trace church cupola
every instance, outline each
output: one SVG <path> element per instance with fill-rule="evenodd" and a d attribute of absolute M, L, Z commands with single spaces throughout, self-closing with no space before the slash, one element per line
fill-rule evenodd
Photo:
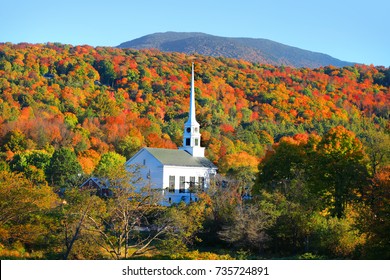
<path fill-rule="evenodd" d="M 183 146 L 178 149 L 184 150 L 191 154 L 194 157 L 204 157 L 204 147 L 200 147 L 201 138 L 200 129 L 200 124 L 196 121 L 195 102 L 195 96 L 194 73 L 194 64 L 192 64 L 191 86 L 190 99 L 190 104 L 189 115 L 188 119 L 184 125 Z"/>

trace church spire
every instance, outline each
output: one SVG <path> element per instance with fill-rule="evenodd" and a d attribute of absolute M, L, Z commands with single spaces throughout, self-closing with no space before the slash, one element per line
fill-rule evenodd
<path fill-rule="evenodd" d="M 186 124 L 191 124 L 191 123 L 195 125 L 195 124 L 199 126 L 199 124 L 196 120 L 195 101 L 195 94 L 194 75 L 194 63 L 192 63 L 192 67 L 191 84 L 190 101 L 190 105 L 189 116 L 187 121 Z"/>
<path fill-rule="evenodd" d="M 190 100 L 190 104 L 188 120 L 184 125 L 183 146 L 178 149 L 184 150 L 191 154 L 192 156 L 197 157 L 204 157 L 204 147 L 200 147 L 201 134 L 200 133 L 200 124 L 196 121 L 195 100 L 195 95 L 194 72 L 194 64 L 192 63 L 191 83 Z"/>

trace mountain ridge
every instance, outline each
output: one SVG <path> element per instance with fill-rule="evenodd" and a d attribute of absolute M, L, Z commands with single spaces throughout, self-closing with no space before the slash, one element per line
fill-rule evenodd
<path fill-rule="evenodd" d="M 188 54 L 195 53 L 217 57 L 224 57 L 247 60 L 247 61 L 274 65 L 279 66 L 284 65 L 298 68 L 303 67 L 314 68 L 332 65 L 337 67 L 350 66 L 354 65 L 355 63 L 340 60 L 329 55 L 302 49 L 273 41 L 268 39 L 239 37 L 221 37 L 199 32 L 170 32 L 163 32 L 146 35 L 133 40 L 124 42 L 116 47 L 121 48 L 148 49 L 152 48 L 167 52 L 180 52 Z"/>

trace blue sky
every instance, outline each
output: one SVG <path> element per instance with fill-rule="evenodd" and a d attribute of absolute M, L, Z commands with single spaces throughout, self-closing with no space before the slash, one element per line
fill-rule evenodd
<path fill-rule="evenodd" d="M 24 42 L 35 43 L 58 42 L 75 45 L 86 44 L 93 46 L 115 46 L 125 41 L 131 40 L 152 33 L 169 31 L 192 32 L 202 32 L 218 36 L 264 38 L 308 50 L 325 53 L 342 60 L 390 67 L 390 0 L 274 0 L 241 0 L 237 1 L 225 0 L 195 0 L 191 1 L 179 0 L 153 0 L 147 1 L 135 0 L 69 0 L 65 1 L 33 0 L 1 0 L 0 11 L 0 42 L 10 42 L 15 43 Z"/>

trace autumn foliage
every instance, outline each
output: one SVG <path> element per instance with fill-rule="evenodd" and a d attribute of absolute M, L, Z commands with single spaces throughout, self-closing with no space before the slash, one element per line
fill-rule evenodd
<path fill-rule="evenodd" d="M 358 200 L 371 205 L 372 211 L 364 211 L 368 215 L 385 216 L 386 204 L 378 196 L 388 199 L 388 163 L 390 84 L 390 68 L 359 65 L 338 68 L 331 66 L 314 69 L 266 65 L 240 60 L 174 53 L 165 53 L 155 50 L 139 50 L 55 44 L 19 44 L 1 43 L 0 48 L 0 171 L 10 174 L 22 173 L 11 178 L 19 179 L 31 192 L 30 183 L 43 189 L 37 195 L 45 197 L 48 185 L 56 190 L 76 186 L 83 180 L 96 173 L 107 155 L 128 159 L 142 147 L 176 148 L 182 145 L 182 135 L 189 108 L 190 76 L 191 63 L 195 62 L 195 83 L 197 119 L 201 126 L 202 146 L 206 147 L 206 156 L 219 167 L 219 173 L 251 183 L 255 177 L 263 181 L 256 185 L 268 188 L 281 182 L 295 184 L 302 179 L 300 171 L 317 176 L 303 178 L 314 184 L 313 191 L 323 192 L 324 204 L 339 218 Z M 346 173 L 355 172 L 359 177 L 338 175 L 339 167 Z M 8 229 L 0 232 L 0 237 L 9 235 Z M 375 230 L 374 235 L 380 239 L 381 233 Z M 379 226 L 379 219 L 372 223 Z M 316 191 L 315 186 L 324 187 Z"/>
<path fill-rule="evenodd" d="M 129 158 L 140 146 L 174 148 L 181 145 L 183 123 L 187 115 L 189 99 L 190 63 L 195 61 L 197 113 L 204 134 L 203 145 L 207 147 L 208 157 L 216 163 L 221 162 L 224 170 L 229 170 L 232 159 L 242 156 L 260 158 L 264 153 L 266 144 L 271 144 L 284 136 L 315 131 L 321 135 L 333 126 L 341 125 L 357 133 L 363 116 L 383 126 L 384 122 L 379 120 L 388 118 L 390 70 L 381 67 L 363 66 L 336 68 L 331 66 L 317 69 L 278 67 L 251 63 L 240 60 L 199 56 L 189 57 L 183 54 L 153 51 L 64 45 L 51 43 L 44 45 L 22 44 L 0 44 L 0 138 L 5 161 L 12 160 L 13 154 L 27 150 L 56 149 L 64 146 L 73 148 L 86 173 L 90 173 L 97 162 L 98 156 L 109 151 L 116 151 Z M 250 158 L 247 163 L 253 170 L 258 163 Z"/>

